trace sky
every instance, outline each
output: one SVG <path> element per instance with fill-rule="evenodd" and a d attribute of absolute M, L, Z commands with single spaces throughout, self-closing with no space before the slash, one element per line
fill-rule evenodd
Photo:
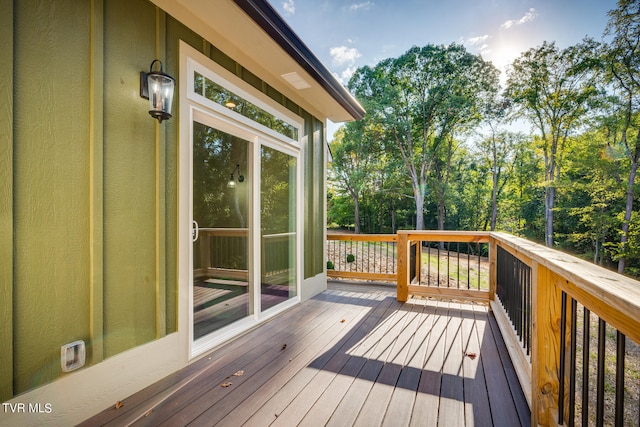
<path fill-rule="evenodd" d="M 447 45 L 460 42 L 469 51 L 491 61 L 502 73 L 500 82 L 506 81 L 506 67 L 524 51 L 539 46 L 545 41 L 555 41 L 558 48 L 565 48 L 579 42 L 586 36 L 601 40 L 608 20 L 607 12 L 616 7 L 616 0 L 269 0 L 274 7 L 302 40 L 335 76 L 345 85 L 357 67 L 375 64 L 384 59 L 399 56 L 414 46 L 424 46 L 428 44 Z M 329 124 L 331 135 L 337 126 Z"/>

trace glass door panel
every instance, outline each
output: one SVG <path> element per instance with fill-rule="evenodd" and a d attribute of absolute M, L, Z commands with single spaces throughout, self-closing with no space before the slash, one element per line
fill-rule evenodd
<path fill-rule="evenodd" d="M 260 177 L 261 185 L 260 199 L 261 227 L 261 310 L 264 311 L 297 295 L 296 267 L 297 250 L 296 217 L 296 158 L 263 145 L 260 150 L 261 154 L 261 173 Z"/>
<path fill-rule="evenodd" d="M 248 165 L 249 142 L 233 135 L 194 121 L 193 126 L 193 203 L 192 207 L 194 226 L 193 241 L 193 340 L 197 339 L 250 315 L 252 306 L 249 285 L 251 265 L 249 261 L 250 237 L 248 225 L 251 221 L 248 217 L 250 196 L 249 180 L 245 179 Z"/>

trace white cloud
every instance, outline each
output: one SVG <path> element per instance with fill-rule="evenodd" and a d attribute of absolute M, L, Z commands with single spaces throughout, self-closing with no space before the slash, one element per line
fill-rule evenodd
<path fill-rule="evenodd" d="M 488 44 L 483 44 L 479 49 L 479 53 L 484 56 L 489 55 L 492 51 Z"/>
<path fill-rule="evenodd" d="M 346 68 L 346 69 L 339 73 L 335 72 L 331 72 L 334 76 L 341 84 L 347 86 L 348 82 L 355 72 L 357 68 L 355 65 L 354 66 L 350 66 Z"/>
<path fill-rule="evenodd" d="M 356 67 L 354 66 L 350 66 L 341 73 L 340 78 L 341 82 L 346 85 L 355 72 L 356 71 Z"/>
<path fill-rule="evenodd" d="M 472 46 L 474 46 L 484 44 L 486 45 L 485 41 L 486 42 L 490 37 L 490 36 L 486 34 L 481 36 L 473 37 L 467 39 L 467 43 Z"/>
<path fill-rule="evenodd" d="M 375 4 L 369 1 L 365 1 L 367 2 L 360 3 L 356 3 L 349 6 L 349 10 L 352 11 L 364 10 L 368 10 Z"/>
<path fill-rule="evenodd" d="M 295 5 L 294 0 L 287 0 L 282 2 L 282 6 L 284 10 L 285 14 L 285 15 L 290 16 L 294 14 L 295 14 Z"/>
<path fill-rule="evenodd" d="M 330 53 L 332 60 L 334 66 L 340 66 L 345 64 L 352 65 L 355 63 L 356 59 L 362 56 L 356 48 L 351 48 L 344 46 L 340 46 L 338 47 L 334 47 L 330 49 Z"/>
<path fill-rule="evenodd" d="M 523 17 L 518 20 L 508 20 L 504 22 L 501 26 L 501 27 L 506 29 L 510 28 L 515 25 L 520 25 L 533 20 L 534 18 L 538 16 L 538 14 L 534 8 L 530 8 L 525 14 Z"/>
<path fill-rule="evenodd" d="M 469 46 L 472 50 L 477 52 L 485 56 L 491 52 L 490 45 L 486 42 L 493 37 L 489 36 L 491 35 L 486 34 L 484 35 L 467 38 L 466 39 L 461 37 L 460 40 L 461 43 Z"/>

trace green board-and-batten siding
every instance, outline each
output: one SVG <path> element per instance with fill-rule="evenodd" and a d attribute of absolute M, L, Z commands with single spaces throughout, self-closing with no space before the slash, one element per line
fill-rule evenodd
<path fill-rule="evenodd" d="M 13 0 L 0 0 L 0 8 L 3 12 L 0 16 L 0 47 L 0 91 L 0 326 L 0 400 L 13 395 L 13 318 L 12 314 L 13 298 L 13 137 L 13 35 Z"/>
<path fill-rule="evenodd" d="M 306 120 L 303 137 L 305 190 L 305 279 L 323 271 L 322 241 L 324 136 L 323 124 L 216 48 L 146 0 L 62 0 L 34 2 L 0 1 L 0 43 L 0 229 L 0 381 L 0 401 L 61 377 L 60 345 L 82 338 L 87 344 L 89 365 L 177 330 L 177 192 L 178 124 L 177 117 L 160 125 L 147 115 L 147 101 L 138 97 L 139 75 L 157 56 L 165 62 L 165 70 L 178 78 L 178 40 L 182 39 Z"/>

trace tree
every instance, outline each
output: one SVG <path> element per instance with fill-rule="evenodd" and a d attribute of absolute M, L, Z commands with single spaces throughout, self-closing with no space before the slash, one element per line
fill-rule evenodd
<path fill-rule="evenodd" d="M 613 39 L 606 49 L 605 60 L 610 80 L 620 92 L 623 101 L 622 108 L 624 119 L 621 131 L 622 135 L 621 142 L 625 147 L 630 164 L 630 169 L 627 182 L 626 207 L 622 225 L 618 262 L 618 272 L 623 273 L 625 268 L 633 209 L 634 187 L 640 156 L 640 124 L 638 123 L 640 87 L 640 0 L 618 0 L 618 8 L 609 12 L 609 19 L 605 34 L 613 35 Z M 633 129 L 637 130 L 636 136 L 629 138 L 628 134 Z"/>
<path fill-rule="evenodd" d="M 592 67 L 597 45 L 594 41 L 586 39 L 581 43 L 562 50 L 557 48 L 554 42 L 544 42 L 542 46 L 528 50 L 515 60 L 507 74 L 506 96 L 512 99 L 519 115 L 530 120 L 540 133 L 541 148 L 544 156 L 545 220 L 545 242 L 548 247 L 553 246 L 553 218 L 556 195 L 556 184 L 561 175 L 562 161 L 567 138 L 578 130 L 588 114 L 590 102 L 597 93 L 595 87 L 595 74 Z"/>
<path fill-rule="evenodd" d="M 454 150 L 440 148 L 452 142 L 452 137 L 479 120 L 482 102 L 488 94 L 498 92 L 498 72 L 492 64 L 475 55 L 468 53 L 463 46 L 453 44 L 449 46 L 436 46 L 414 47 L 399 57 L 382 61 L 374 67 L 364 67 L 356 71 L 349 83 L 349 87 L 355 95 L 366 107 L 370 120 L 380 124 L 385 133 L 384 148 L 402 159 L 411 183 L 416 207 L 416 230 L 424 229 L 424 202 L 430 176 L 437 161 L 442 161 L 441 155 L 450 156 Z M 450 163 L 445 157 L 444 164 Z"/>
<path fill-rule="evenodd" d="M 334 184 L 352 198 L 354 206 L 354 232 L 360 234 L 360 199 L 363 191 L 370 181 L 372 171 L 375 170 L 379 153 L 375 128 L 365 121 L 349 123 L 338 130 L 335 137 L 330 146 L 332 155 L 331 170 Z"/>

